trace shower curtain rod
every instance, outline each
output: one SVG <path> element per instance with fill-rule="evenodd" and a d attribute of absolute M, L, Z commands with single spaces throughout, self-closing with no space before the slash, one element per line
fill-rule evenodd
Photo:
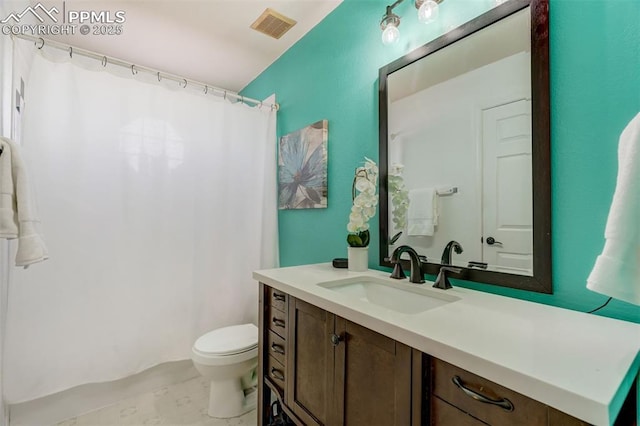
<path fill-rule="evenodd" d="M 261 101 L 240 95 L 238 93 L 228 90 L 219 88 L 206 83 L 186 78 L 154 69 L 142 66 L 87 50 L 44 38 L 21 34 L 11 36 L 13 37 L 33 42 L 38 49 L 42 49 L 45 45 L 69 52 L 70 57 L 76 54 L 82 56 L 101 61 L 104 68 L 109 64 L 125 67 L 130 69 L 133 75 L 139 72 L 144 72 L 158 76 L 158 80 L 167 79 L 177 82 L 181 87 L 185 88 L 189 85 L 194 86 L 200 86 L 203 90 L 205 94 L 209 93 L 226 98 L 232 98 L 244 103 L 250 103 L 261 106 L 270 107 L 272 111 L 279 111 L 279 103 L 271 104 Z"/>

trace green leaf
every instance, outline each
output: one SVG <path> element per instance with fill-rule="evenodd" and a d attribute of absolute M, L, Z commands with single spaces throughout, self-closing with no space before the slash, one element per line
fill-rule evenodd
<path fill-rule="evenodd" d="M 347 239 L 349 246 L 354 247 L 364 247 L 363 243 L 359 235 L 360 234 L 348 234 Z"/>
<path fill-rule="evenodd" d="M 390 240 L 389 244 L 391 245 L 395 243 L 400 237 L 402 233 L 402 231 L 394 235 Z"/>
<path fill-rule="evenodd" d="M 362 241 L 362 247 L 365 247 L 369 245 L 370 238 L 370 234 L 368 230 L 364 231 L 359 234 Z"/>

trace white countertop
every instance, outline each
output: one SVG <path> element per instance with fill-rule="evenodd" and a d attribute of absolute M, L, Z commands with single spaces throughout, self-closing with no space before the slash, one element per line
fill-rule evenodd
<path fill-rule="evenodd" d="M 414 315 L 400 314 L 317 285 L 322 282 L 361 276 L 388 278 L 389 274 L 382 271 L 351 272 L 345 269 L 335 269 L 329 263 L 254 271 L 254 279 L 410 346 L 481 376 L 592 424 L 610 425 L 640 367 L 640 325 L 632 323 L 457 287 L 447 290 L 432 289 L 460 299 L 454 302 Z M 390 280 L 395 285 L 420 286 L 406 281 Z M 427 282 L 423 288 L 431 288 L 431 283 Z"/>

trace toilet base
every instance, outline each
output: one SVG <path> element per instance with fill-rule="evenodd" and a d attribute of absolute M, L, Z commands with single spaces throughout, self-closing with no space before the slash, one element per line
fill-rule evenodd
<path fill-rule="evenodd" d="M 223 381 L 212 381 L 210 391 L 208 415 L 215 418 L 231 418 L 240 416 L 256 408 L 257 396 L 257 391 L 250 392 L 246 394 L 242 387 L 240 379 Z"/>

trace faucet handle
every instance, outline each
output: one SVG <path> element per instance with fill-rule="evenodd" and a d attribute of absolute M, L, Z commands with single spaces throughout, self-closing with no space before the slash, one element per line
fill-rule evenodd
<path fill-rule="evenodd" d="M 394 264 L 394 266 L 391 276 L 390 274 L 390 278 L 397 279 L 405 279 L 406 277 L 405 273 L 404 272 L 400 261 L 399 261 Z"/>
<path fill-rule="evenodd" d="M 448 266 L 442 266 L 439 271 L 434 284 L 432 287 L 446 290 L 452 288 L 452 286 L 447 275 L 447 272 L 459 273 L 462 272 L 462 269 Z"/>
<path fill-rule="evenodd" d="M 467 267 L 470 268 L 476 267 L 480 269 L 485 269 L 485 271 L 488 267 L 488 263 L 484 262 L 474 261 L 469 261 Z"/>

